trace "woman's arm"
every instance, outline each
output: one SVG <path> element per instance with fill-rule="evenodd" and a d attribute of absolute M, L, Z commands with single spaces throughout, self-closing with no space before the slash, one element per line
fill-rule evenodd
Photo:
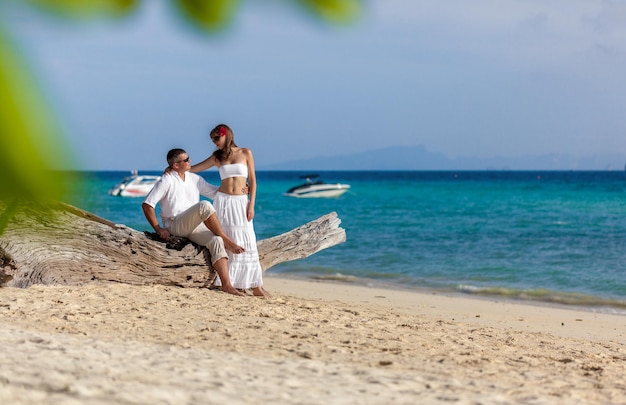
<path fill-rule="evenodd" d="M 215 166 L 215 159 L 214 155 L 212 155 L 207 158 L 201 162 L 191 166 L 190 171 L 190 172 L 195 173 L 208 169 L 214 166 Z"/>
<path fill-rule="evenodd" d="M 244 154 L 246 157 L 246 161 L 248 169 L 248 176 L 249 198 L 248 206 L 247 211 L 247 217 L 248 221 L 252 221 L 254 214 L 254 209 L 256 198 L 256 192 L 257 188 L 256 177 L 253 155 L 251 150 L 247 148 L 244 149 Z"/>

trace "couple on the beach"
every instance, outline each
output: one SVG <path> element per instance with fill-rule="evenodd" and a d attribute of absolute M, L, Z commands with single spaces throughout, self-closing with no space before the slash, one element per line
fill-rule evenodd
<path fill-rule="evenodd" d="M 168 166 L 164 174 L 146 197 L 142 205 L 145 217 L 161 239 L 165 240 L 171 235 L 186 237 L 195 243 L 207 247 L 211 255 L 211 259 L 218 276 L 215 282 L 225 292 L 236 295 L 244 295 L 241 290 L 251 289 L 254 295 L 264 297 L 268 296 L 262 287 L 262 269 L 260 265 L 252 221 L 256 196 L 256 177 L 251 149 L 238 147 L 235 143 L 232 130 L 226 125 L 220 123 L 210 133 L 211 139 L 217 148 L 212 155 L 197 165 L 191 166 L 189 154 L 185 150 L 176 148 L 169 151 L 167 155 Z M 195 173 L 214 166 L 218 166 L 221 182 L 219 187 L 209 184 L 201 177 Z M 161 227 L 156 217 L 155 206 L 161 203 Z M 213 199 L 214 205 L 207 201 L 200 201 L 200 195 Z"/>

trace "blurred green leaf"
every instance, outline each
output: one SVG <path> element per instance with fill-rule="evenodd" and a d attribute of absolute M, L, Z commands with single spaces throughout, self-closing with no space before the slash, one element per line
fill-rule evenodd
<path fill-rule="evenodd" d="M 196 26 L 206 31 L 216 31 L 226 26 L 231 20 L 239 4 L 240 0 L 174 0 L 174 5 L 183 16 L 187 20 L 191 22 Z"/>
<path fill-rule="evenodd" d="M 28 0 L 29 2 L 43 10 L 51 12 L 56 14 L 73 18 L 89 18 L 112 17 L 117 17 L 127 15 L 136 9 L 140 0 Z"/>
<path fill-rule="evenodd" d="M 64 193 L 61 172 L 51 170 L 53 162 L 69 163 L 69 158 L 58 123 L 54 119 L 51 108 L 46 104 L 33 76 L 30 72 L 26 63 L 0 26 L 0 173 L 0 199 L 11 202 L 24 200 L 43 202 L 57 199 Z"/>
<path fill-rule="evenodd" d="M 362 8 L 362 0 L 296 0 L 306 8 L 312 11 L 324 19 L 336 23 L 345 23 L 353 21 L 360 15 Z"/>

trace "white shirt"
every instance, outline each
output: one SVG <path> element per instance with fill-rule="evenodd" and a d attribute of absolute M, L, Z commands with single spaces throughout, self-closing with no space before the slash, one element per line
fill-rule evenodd
<path fill-rule="evenodd" d="M 200 201 L 200 195 L 213 199 L 217 193 L 218 187 L 208 183 L 200 176 L 194 173 L 186 172 L 184 181 L 178 173 L 173 171 L 162 176 L 146 197 L 143 202 L 155 208 L 157 204 L 161 203 L 161 220 L 172 219 Z"/>

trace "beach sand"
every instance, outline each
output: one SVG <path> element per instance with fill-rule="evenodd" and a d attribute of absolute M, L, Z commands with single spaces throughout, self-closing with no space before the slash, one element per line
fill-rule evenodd
<path fill-rule="evenodd" d="M 294 280 L 266 275 L 265 284 L 273 298 L 236 297 L 205 289 L 107 284 L 78 287 L 33 287 L 26 289 L 0 288 L 0 404 L 241 404 L 250 403 L 305 404 L 626 404 L 626 316 L 429 293 L 417 293 L 335 283 Z"/>

